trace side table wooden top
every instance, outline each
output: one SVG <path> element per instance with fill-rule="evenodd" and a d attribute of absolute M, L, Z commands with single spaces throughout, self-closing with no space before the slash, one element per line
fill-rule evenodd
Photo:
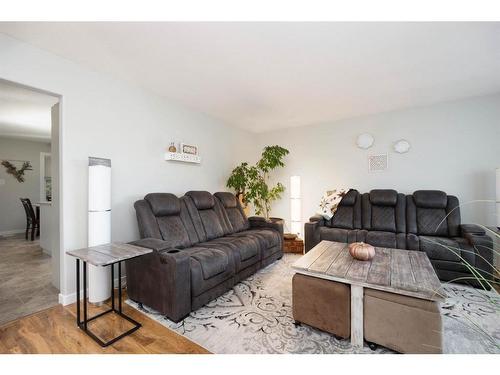
<path fill-rule="evenodd" d="M 95 266 L 105 266 L 146 254 L 151 253 L 153 250 L 146 248 L 123 243 L 109 243 L 111 244 L 106 244 L 69 251 L 65 253 L 69 255 L 75 257 Z"/>
<path fill-rule="evenodd" d="M 322 241 L 291 266 L 299 273 L 330 280 L 394 293 L 434 301 L 442 301 L 445 295 L 440 282 L 425 252 L 375 247 L 376 255 L 371 261 L 363 261 L 355 260 L 349 253 L 347 244 L 328 241 Z"/>

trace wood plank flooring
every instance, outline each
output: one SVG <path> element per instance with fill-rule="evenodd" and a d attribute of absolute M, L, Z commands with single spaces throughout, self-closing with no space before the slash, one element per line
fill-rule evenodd
<path fill-rule="evenodd" d="M 106 348 L 102 348 L 76 326 L 76 304 L 65 307 L 59 305 L 0 326 L 0 353 L 62 354 L 103 353 L 113 354 L 122 353 L 135 354 L 177 353 L 200 354 L 209 353 L 206 349 L 190 341 L 184 337 L 172 331 L 127 305 L 123 303 L 123 311 L 143 325 L 139 330 Z M 129 323 L 119 318 L 114 314 L 108 314 L 103 317 L 91 322 L 90 326 L 94 333 L 98 333 L 101 338 L 108 339 L 130 328 Z M 109 307 L 104 305 L 100 307 L 92 307 L 89 311 L 89 317 Z"/>
<path fill-rule="evenodd" d="M 31 241 L 24 239 L 24 233 L 12 236 L 0 236 L 0 325 L 21 317 L 26 316 L 38 311 L 58 305 L 58 290 L 51 283 L 51 257 L 43 252 L 39 245 L 39 240 Z"/>

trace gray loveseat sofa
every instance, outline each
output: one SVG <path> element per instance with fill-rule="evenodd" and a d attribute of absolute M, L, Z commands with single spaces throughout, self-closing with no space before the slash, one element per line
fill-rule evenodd
<path fill-rule="evenodd" d="M 225 192 L 212 194 L 204 191 L 190 191 L 180 198 L 168 193 L 154 193 L 146 195 L 144 199 L 136 202 L 135 206 L 141 239 L 131 243 L 155 250 L 148 255 L 126 261 L 128 295 L 133 300 L 146 305 L 164 314 L 170 319 L 177 322 L 193 311 L 227 291 L 235 284 L 283 256 L 283 228 L 281 224 L 268 221 L 260 217 L 246 217 L 239 202 L 233 194 Z"/>
<path fill-rule="evenodd" d="M 306 252 L 322 240 L 326 240 L 350 243 L 360 241 L 376 246 L 403 249 L 425 251 L 441 280 L 465 282 L 478 286 L 464 261 L 476 269 L 488 280 L 492 279 L 493 246 L 492 240 L 479 225 L 461 224 L 459 204 L 457 197 L 448 195 L 444 192 L 435 190 L 419 190 L 408 196 L 392 190 L 373 190 L 368 193 L 361 194 L 352 188 L 344 197 L 331 220 L 326 220 L 321 216 L 313 216 L 305 226 L 305 248 Z"/>

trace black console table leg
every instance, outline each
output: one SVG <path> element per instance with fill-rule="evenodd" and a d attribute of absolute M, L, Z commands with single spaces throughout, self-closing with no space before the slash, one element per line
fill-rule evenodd
<path fill-rule="evenodd" d="M 118 299 L 119 309 L 120 315 L 122 312 L 122 297 L 121 278 L 121 262 L 118 262 Z"/>
<path fill-rule="evenodd" d="M 83 311 L 84 321 L 83 319 L 84 330 L 87 331 L 87 320 L 88 322 L 87 315 L 87 264 L 84 260 L 83 263 Z"/>
<path fill-rule="evenodd" d="M 88 319 L 87 290 L 87 262 L 82 260 L 83 266 L 83 321 L 81 319 L 80 282 L 80 260 L 76 258 L 76 285 L 77 289 L 76 293 L 77 297 L 77 326 L 101 346 L 106 347 L 126 336 L 134 332 L 141 327 L 141 324 L 122 312 L 122 301 L 121 278 L 121 262 L 118 262 L 118 310 L 115 309 L 114 278 L 114 264 L 111 264 L 111 292 L 112 308 L 98 314 Z M 112 339 L 106 342 L 103 341 L 88 329 L 88 322 L 100 317 L 111 312 L 113 312 L 132 323 L 133 327 L 127 331 Z"/>
<path fill-rule="evenodd" d="M 109 267 L 111 267 L 111 296 L 112 310 L 115 310 L 115 303 L 114 286 L 114 264 L 113 264 Z"/>
<path fill-rule="evenodd" d="M 80 316 L 80 260 L 76 258 L 76 300 L 77 320 L 77 326 L 79 327 L 81 323 Z"/>

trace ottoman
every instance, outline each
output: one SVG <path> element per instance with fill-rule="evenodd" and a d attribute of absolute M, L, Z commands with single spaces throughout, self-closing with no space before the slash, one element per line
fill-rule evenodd
<path fill-rule="evenodd" d="M 431 301 L 365 288 L 364 299 L 364 339 L 402 353 L 442 353 L 442 323 L 438 303 Z"/>
<path fill-rule="evenodd" d="M 296 322 L 304 323 L 311 326 L 347 339 L 350 335 L 350 287 L 345 284 L 300 274 L 294 274 L 292 282 L 292 298 L 293 316 Z"/>

